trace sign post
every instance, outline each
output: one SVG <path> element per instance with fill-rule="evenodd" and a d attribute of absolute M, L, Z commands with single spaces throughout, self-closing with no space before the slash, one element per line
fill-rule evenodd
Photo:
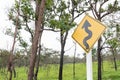
<path fill-rule="evenodd" d="M 98 39 L 100 38 L 101 34 L 105 31 L 106 27 L 101 23 L 97 20 L 93 18 L 87 14 L 86 14 L 84 18 L 82 20 L 78 26 L 75 30 L 72 36 L 72 37 L 84 50 L 87 54 L 86 55 L 86 63 L 87 67 L 86 65 L 87 73 L 87 80 L 93 80 L 93 76 L 92 73 L 93 75 L 92 70 L 92 52 L 90 51 L 93 46 Z"/>
<path fill-rule="evenodd" d="M 89 54 L 86 54 L 86 67 L 87 65 L 86 69 L 87 73 L 86 71 L 87 75 L 87 80 L 93 80 L 93 76 L 92 65 L 92 52 L 90 50 Z"/>

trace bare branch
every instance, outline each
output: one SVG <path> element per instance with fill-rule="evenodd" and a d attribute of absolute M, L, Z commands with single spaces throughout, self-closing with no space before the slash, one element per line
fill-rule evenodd
<path fill-rule="evenodd" d="M 70 50 L 75 46 L 73 44 L 69 49 L 65 50 L 65 52 L 69 51 Z"/>
<path fill-rule="evenodd" d="M 109 12 L 107 12 L 101 16 L 101 19 L 107 15 L 111 14 L 111 12 L 107 11 Z"/>
<path fill-rule="evenodd" d="M 97 18 L 95 14 L 93 9 L 92 8 L 92 12 L 95 18 L 96 20 Z"/>
<path fill-rule="evenodd" d="M 101 48 L 103 49 L 107 48 L 111 49 L 113 47 L 106 46 Z"/>
<path fill-rule="evenodd" d="M 29 26 L 28 25 L 27 20 L 26 23 L 25 23 L 28 30 L 31 35 L 32 41 L 33 39 L 33 34 Z"/>
<path fill-rule="evenodd" d="M 89 10 L 84 10 L 72 19 L 73 22 L 77 17 L 78 17 L 84 13 L 90 10 L 88 9 Z"/>
<path fill-rule="evenodd" d="M 103 0 L 105 1 L 100 4 L 99 13 L 100 17 L 101 15 L 101 9 L 104 4 L 108 1 L 110 0 Z"/>
<path fill-rule="evenodd" d="M 96 9 L 97 6 L 94 7 L 93 4 L 92 2 L 91 4 L 91 0 L 87 2 L 89 3 L 91 8 L 92 8 L 93 11 L 92 12 L 96 14 L 93 16 L 97 15 L 95 16 L 99 16 L 98 12 L 97 11 L 97 7 Z M 98 3 L 94 3 L 96 5 Z"/>
<path fill-rule="evenodd" d="M 60 32 L 60 30 L 50 29 L 42 29 L 48 31 Z"/>

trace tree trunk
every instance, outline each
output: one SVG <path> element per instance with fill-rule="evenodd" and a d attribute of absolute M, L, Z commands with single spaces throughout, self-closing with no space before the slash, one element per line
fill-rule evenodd
<path fill-rule="evenodd" d="M 101 37 L 98 41 L 98 51 L 97 49 L 98 57 L 98 80 L 102 80 L 101 71 Z"/>
<path fill-rule="evenodd" d="M 68 35 L 68 31 L 65 32 L 63 36 L 63 31 L 61 29 L 60 33 L 61 45 L 61 51 L 60 60 L 59 73 L 59 80 L 62 80 L 63 67 L 63 60 L 64 62 L 63 58 L 64 60 L 64 55 L 65 51 L 64 50 L 66 42 L 67 37 Z"/>
<path fill-rule="evenodd" d="M 38 58 L 36 64 L 36 70 L 34 76 L 34 80 L 37 80 L 37 77 L 39 69 L 40 57 L 41 46 L 39 44 L 38 56 Z"/>
<path fill-rule="evenodd" d="M 14 78 L 16 78 L 16 71 L 14 67 L 15 66 L 13 66 Z"/>
<path fill-rule="evenodd" d="M 41 48 L 41 44 L 39 44 L 38 57 L 36 65 L 36 70 L 34 76 L 34 80 L 37 80 L 37 77 L 39 69 L 40 58 Z"/>
<path fill-rule="evenodd" d="M 13 54 L 16 41 L 17 34 L 18 30 L 18 23 L 19 15 L 19 11 L 18 9 L 18 13 L 16 17 L 16 25 L 15 29 L 13 42 L 12 49 L 11 49 L 8 63 L 8 70 L 10 73 L 9 80 L 12 80 L 12 70 L 14 70 L 14 74 L 17 74 L 16 73 L 16 72 L 14 68 L 13 61 Z M 15 76 L 16 75 L 14 75 L 14 76 Z"/>
<path fill-rule="evenodd" d="M 75 79 L 75 62 L 76 50 L 76 43 L 74 43 L 75 45 L 74 56 L 73 67 L 73 80 Z"/>
<path fill-rule="evenodd" d="M 65 44 L 61 43 L 61 51 L 60 60 L 59 73 L 59 80 L 62 80 L 63 66 L 63 62 L 64 54 L 64 47 L 63 49 L 64 45 Z M 63 40 L 63 39 L 62 38 L 62 40 Z"/>
<path fill-rule="evenodd" d="M 38 55 L 36 65 L 36 70 L 34 76 L 34 80 L 38 80 L 37 79 L 39 68 L 40 59 L 41 47 L 41 39 L 43 31 L 43 30 L 40 32 L 40 35 L 39 44 Z M 42 29 L 44 28 L 44 24 L 42 22 Z"/>
<path fill-rule="evenodd" d="M 40 34 L 42 30 L 42 26 L 41 26 L 44 12 L 45 5 L 45 1 L 47 0 L 42 0 L 40 4 L 40 1 L 36 0 L 36 14 L 35 27 L 35 32 L 32 44 L 32 49 L 30 59 L 30 63 L 28 75 L 28 80 L 33 80 L 34 74 L 34 69 L 36 60 L 36 56 L 37 52 L 39 39 L 41 40 Z"/>
<path fill-rule="evenodd" d="M 60 60 L 59 73 L 59 80 L 62 80 L 63 66 L 63 61 L 64 51 L 62 49 L 61 53 Z"/>
<path fill-rule="evenodd" d="M 117 71 L 117 65 L 116 58 L 115 54 L 116 50 L 112 49 L 113 59 L 115 71 Z"/>

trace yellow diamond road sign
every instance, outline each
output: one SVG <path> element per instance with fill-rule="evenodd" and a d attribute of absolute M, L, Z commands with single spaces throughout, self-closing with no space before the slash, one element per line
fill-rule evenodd
<path fill-rule="evenodd" d="M 95 43 L 100 37 L 103 32 L 105 31 L 106 27 L 101 23 L 97 20 L 88 15 L 85 15 L 85 16 L 78 26 L 75 30 L 72 36 L 75 41 L 78 42 L 79 45 L 88 53 Z"/>

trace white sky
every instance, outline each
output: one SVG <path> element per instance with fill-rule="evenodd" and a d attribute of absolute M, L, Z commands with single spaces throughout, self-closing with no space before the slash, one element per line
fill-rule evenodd
<path fill-rule="evenodd" d="M 11 48 L 13 38 L 9 36 L 5 35 L 4 34 L 4 33 L 6 29 L 6 27 L 8 27 L 12 26 L 12 23 L 9 21 L 7 17 L 7 13 L 11 6 L 13 5 L 14 1 L 15 0 L 0 0 L 0 49 L 5 49 L 10 50 Z M 42 43 L 45 47 L 50 48 L 52 48 L 54 50 L 59 50 L 60 52 L 60 46 L 59 37 L 59 33 L 55 33 L 51 31 L 44 31 L 43 35 L 42 36 Z M 67 49 L 72 48 L 64 54 L 68 55 L 74 55 L 74 47 L 71 46 L 75 45 L 73 43 L 73 39 L 71 37 L 72 32 L 73 34 L 73 30 L 72 30 L 68 33 L 70 33 L 69 38 L 68 36 L 67 43 L 65 49 L 65 50 L 69 50 Z M 77 53 L 83 53 L 83 51 L 79 45 L 77 43 Z M 26 33 L 25 33 L 23 34 L 25 39 L 27 40 L 28 38 L 26 37 L 30 35 Z"/>
<path fill-rule="evenodd" d="M 11 5 L 12 7 L 13 0 L 0 0 L 0 48 L 4 49 L 8 49 L 8 45 L 11 45 L 9 44 L 11 39 L 10 37 L 3 34 L 5 29 L 6 29 L 6 27 L 10 25 L 10 24 L 7 18 L 7 14 L 6 16 L 8 10 Z"/>

